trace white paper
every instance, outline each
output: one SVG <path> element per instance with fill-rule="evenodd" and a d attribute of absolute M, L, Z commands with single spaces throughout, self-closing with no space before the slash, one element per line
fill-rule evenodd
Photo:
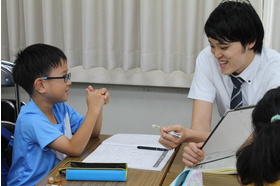
<path fill-rule="evenodd" d="M 160 137 L 160 135 L 156 135 L 138 134 L 124 134 L 118 133 L 120 134 L 116 134 L 109 138 L 103 141 L 102 144 L 109 144 L 127 146 L 147 146 L 164 148 L 158 141 Z"/>
<path fill-rule="evenodd" d="M 150 170 L 161 171 L 172 155 L 175 150 L 163 151 L 149 150 L 145 150 L 137 149 L 137 146 L 144 146 L 153 147 L 164 148 L 158 141 L 160 135 L 133 134 L 117 134 L 103 141 L 101 145 L 86 158 L 82 162 L 97 162 L 120 163 L 127 163 L 129 168 L 141 169 Z"/>

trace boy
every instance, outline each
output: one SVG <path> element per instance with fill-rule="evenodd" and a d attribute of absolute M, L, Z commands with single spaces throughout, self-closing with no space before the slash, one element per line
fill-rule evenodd
<path fill-rule="evenodd" d="M 192 123 L 190 130 L 180 125 L 164 127 L 161 130 L 161 134 L 160 143 L 169 149 L 175 148 L 179 144 L 183 142 L 205 142 L 211 131 L 211 119 L 213 102 L 216 101 L 220 117 L 228 109 L 234 109 L 240 106 L 253 105 L 257 103 L 267 91 L 280 85 L 280 54 L 272 49 L 263 47 L 264 30 L 260 18 L 248 0 L 231 0 L 233 1 L 224 0 L 219 5 L 210 15 L 204 27 L 210 45 L 201 52 L 197 58 L 195 74 L 188 97 L 194 100 L 193 105 Z M 199 149 L 203 143 L 191 143 L 184 149 L 183 162 L 188 166 L 193 166 L 204 159 L 204 153 Z M 165 133 L 169 131 L 174 131 L 181 134 L 182 138 L 177 138 Z M 238 104 L 234 106 L 231 105 L 237 96 L 239 99 Z M 237 85 L 234 84 L 236 80 L 240 82 L 241 89 L 239 90 Z M 238 90 L 233 95 L 233 90 Z"/>
<path fill-rule="evenodd" d="M 21 86 L 30 96 L 30 100 L 27 105 L 23 106 L 17 119 L 14 137 L 13 156 L 12 166 L 11 166 L 8 177 L 8 185 L 35 185 L 66 155 L 73 156 L 79 156 L 83 151 L 90 138 L 99 136 L 102 124 L 102 109 L 103 105 L 109 103 L 109 94 L 105 88 L 98 90 L 94 90 L 90 85 L 86 90 L 86 98 L 88 109 L 86 115 L 82 116 L 73 109 L 65 104 L 67 100 L 71 83 L 70 79 L 71 75 L 68 71 L 67 62 L 67 58 L 61 50 L 55 47 L 44 44 L 35 44 L 30 46 L 18 53 L 13 70 L 13 76 L 15 83 Z"/>

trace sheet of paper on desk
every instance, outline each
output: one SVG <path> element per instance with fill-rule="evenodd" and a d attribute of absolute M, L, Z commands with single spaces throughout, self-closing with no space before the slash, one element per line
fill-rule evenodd
<path fill-rule="evenodd" d="M 142 169 L 149 170 L 161 171 L 172 155 L 174 150 L 165 151 L 147 150 L 142 150 L 137 148 L 137 146 L 144 146 L 153 147 L 164 148 L 158 141 L 160 135 L 133 134 L 117 134 L 103 141 L 101 145 L 86 158 L 82 162 L 106 162 L 117 163 L 122 162 L 128 164 L 128 168 Z"/>

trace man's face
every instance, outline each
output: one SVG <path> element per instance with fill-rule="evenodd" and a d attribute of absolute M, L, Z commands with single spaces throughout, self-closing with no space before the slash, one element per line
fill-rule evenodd
<path fill-rule="evenodd" d="M 249 50 L 254 46 L 254 42 L 253 44 L 249 44 L 244 48 L 241 44 L 240 42 L 233 42 L 219 41 L 212 38 L 208 38 L 211 47 L 211 51 L 217 60 L 220 66 L 221 70 L 222 73 L 226 75 L 233 74 L 237 75 L 241 73 L 244 69 L 248 67 L 251 62 L 253 61 L 255 54 L 253 50 Z"/>

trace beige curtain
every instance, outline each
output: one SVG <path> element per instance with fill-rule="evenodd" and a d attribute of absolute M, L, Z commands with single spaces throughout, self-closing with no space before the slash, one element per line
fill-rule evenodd
<path fill-rule="evenodd" d="M 1 0 L 1 58 L 12 62 L 17 51 L 35 43 L 44 43 L 54 45 L 62 49 L 68 57 L 68 67 L 81 67 L 91 74 L 88 69 L 102 68 L 106 70 L 106 75 L 112 74 L 110 70 L 118 69 L 118 73 L 125 73 L 134 68 L 143 73 L 153 71 L 162 72 L 168 74 L 176 72 L 181 72 L 190 77 L 194 72 L 196 56 L 208 43 L 203 30 L 204 23 L 213 9 L 219 4 L 221 0 Z M 250 0 L 263 20 L 266 32 L 265 45 L 280 51 L 279 37 L 280 33 L 280 13 L 276 7 L 280 7 L 280 0 Z M 83 70 L 76 73 L 83 74 Z M 103 83 L 108 81 L 99 80 Z M 90 78 L 85 77 L 88 82 Z M 119 79 L 115 77 L 111 79 Z M 86 81 L 82 79 L 78 81 Z"/>
<path fill-rule="evenodd" d="M 278 0 L 264 0 L 264 11 L 265 11 L 263 15 L 263 23 L 266 30 L 265 31 L 265 38 L 264 45 L 268 47 L 272 48 L 280 52 L 280 10 L 279 12 L 280 5 L 280 1 Z"/>
<path fill-rule="evenodd" d="M 203 25 L 209 14 L 220 1 L 220 0 L 136 0 L 2 0 L 2 58 L 13 61 L 15 52 L 31 44 L 40 42 L 54 45 L 62 49 L 66 53 L 70 67 L 82 65 L 85 69 L 96 67 L 103 67 L 107 69 L 113 69 L 121 66 L 124 70 L 139 68 L 144 72 L 154 70 L 161 70 L 168 73 L 178 70 L 189 74 L 194 71 L 195 59 L 200 50 L 208 44 L 203 32 Z"/>

